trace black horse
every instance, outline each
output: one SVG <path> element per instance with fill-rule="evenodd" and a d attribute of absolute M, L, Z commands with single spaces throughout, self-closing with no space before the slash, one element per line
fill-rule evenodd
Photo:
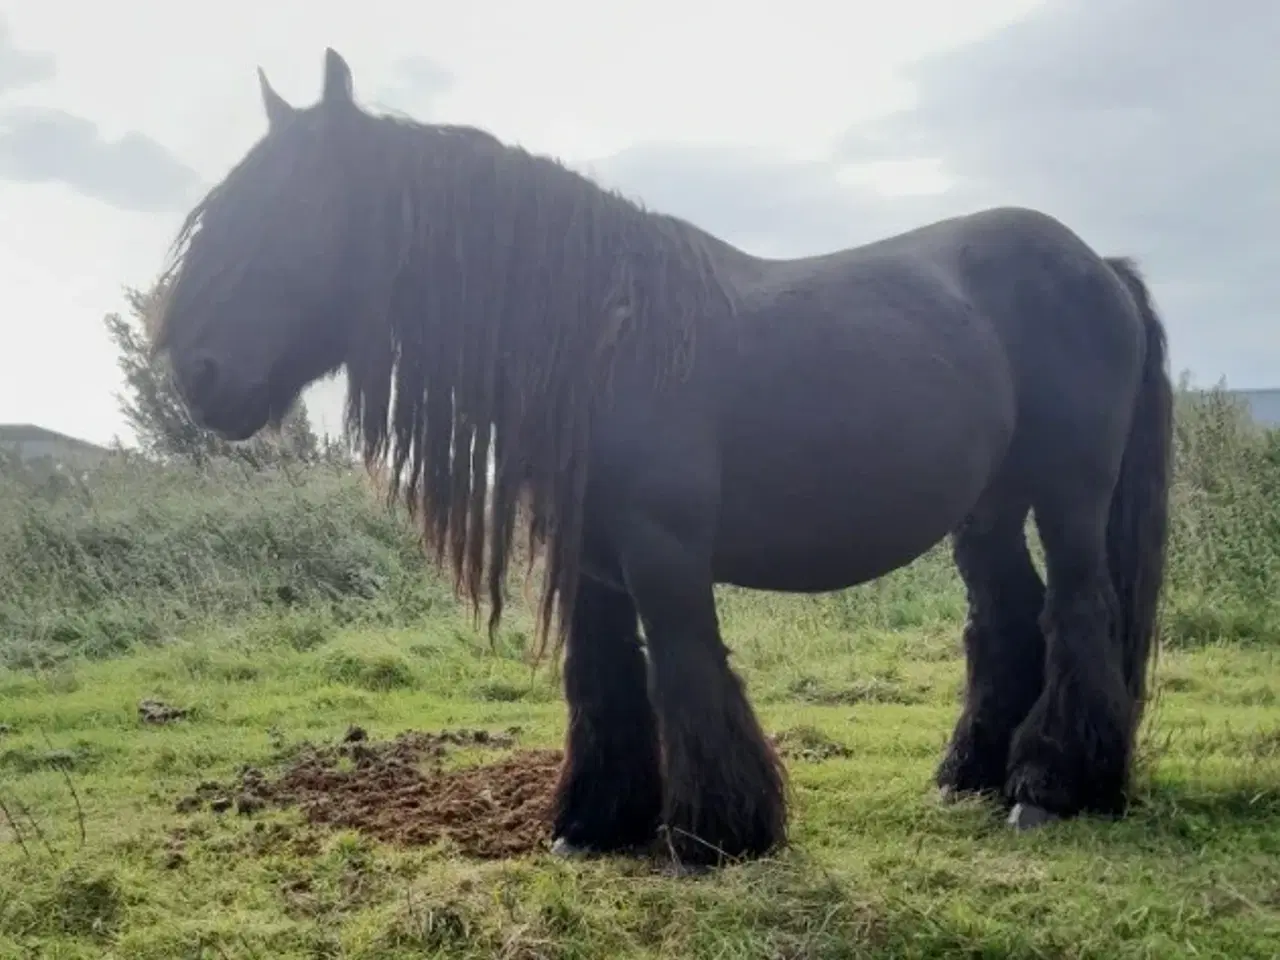
<path fill-rule="evenodd" d="M 830 591 L 867 581 L 907 563 L 949 534 L 969 596 L 967 700 L 936 779 L 945 791 L 1001 794 L 1018 826 L 1085 812 L 1122 812 L 1151 653 L 1166 541 L 1172 407 L 1163 329 L 1133 263 L 1100 257 L 1059 221 L 1026 209 L 990 209 L 826 256 L 792 260 L 756 259 L 679 219 L 647 212 L 551 160 L 506 146 L 482 131 L 371 115 L 356 104 L 347 63 L 328 50 L 321 102 L 297 110 L 262 83 L 269 131 L 190 214 L 179 237 L 154 338 L 195 418 L 229 438 L 246 438 L 288 409 L 308 382 L 345 366 L 349 378 L 348 415 L 370 464 L 381 464 L 474 605 L 487 594 L 496 628 L 515 527 L 523 525 L 546 554 L 540 636 L 564 645 L 569 726 L 553 826 L 559 852 L 624 850 L 664 837 L 678 858 L 693 864 L 763 854 L 786 839 L 785 776 L 726 658 L 712 587 L 718 582 L 774 591 Z M 1028 555 L 1024 522 L 1033 509 L 1046 553 L 1047 590 Z"/>

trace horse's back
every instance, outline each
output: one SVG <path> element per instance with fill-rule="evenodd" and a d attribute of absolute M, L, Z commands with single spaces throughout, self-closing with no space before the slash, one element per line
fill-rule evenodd
<path fill-rule="evenodd" d="M 1097 421 L 1090 407 L 1126 407 L 1131 352 L 1141 352 L 1141 326 L 1107 264 L 1064 225 L 1043 214 L 1009 207 L 956 218 L 840 253 L 794 261 L 757 261 L 737 289 L 741 306 L 730 341 L 713 362 L 720 394 L 721 524 L 716 564 L 723 580 L 772 589 L 828 589 L 878 576 L 924 551 L 959 523 L 1003 467 L 1018 432 L 1050 433 L 1075 419 Z"/>
<path fill-rule="evenodd" d="M 852 277 L 890 276 L 889 263 L 935 277 L 970 310 L 977 327 L 990 332 L 998 342 L 1010 386 L 1020 456 L 1037 455 L 1042 469 L 1066 468 L 1080 461 L 1080 443 L 1118 451 L 1125 443 L 1132 404 L 1139 386 L 1146 339 L 1145 323 L 1127 285 L 1104 258 L 1063 222 L 1040 211 L 1018 207 L 999 207 L 949 219 L 847 252 L 846 268 Z M 946 315 L 934 314 L 931 319 L 947 327 Z"/>
<path fill-rule="evenodd" d="M 1013 387 L 999 338 L 968 300 L 955 276 L 936 260 L 886 247 L 806 260 L 765 263 L 738 289 L 740 308 L 729 344 L 712 360 L 720 389 L 719 446 L 721 473 L 717 567 L 722 579 L 748 586 L 796 590 L 833 589 L 872 578 L 913 559 L 947 533 L 964 516 L 1004 456 L 1014 425 Z"/>
<path fill-rule="evenodd" d="M 974 308 L 984 316 L 999 339 L 1008 364 L 1015 393 L 1020 444 L 1056 461 L 1050 469 L 1082 462 L 1076 444 L 1090 444 L 1117 451 L 1125 444 L 1132 405 L 1140 383 L 1146 336 L 1144 320 L 1124 282 L 1103 258 L 1064 224 L 1040 212 L 1005 207 L 973 215 L 959 227 L 949 249 L 950 266 Z"/>
<path fill-rule="evenodd" d="M 1003 206 L 945 220 L 825 257 L 779 262 L 755 280 L 755 290 L 793 289 L 804 292 L 799 299 L 840 298 L 846 305 L 842 321 L 872 354 L 879 352 L 866 338 L 889 337 L 899 352 L 913 349 L 953 368 L 987 366 L 987 375 L 999 380 L 994 368 L 985 364 L 996 345 L 1020 420 L 1069 417 L 1083 407 L 1113 408 L 1135 390 L 1145 339 L 1144 323 L 1126 285 L 1105 259 L 1058 219 L 1032 209 Z M 777 322 L 786 311 L 775 311 L 769 317 L 753 317 L 756 323 Z"/>

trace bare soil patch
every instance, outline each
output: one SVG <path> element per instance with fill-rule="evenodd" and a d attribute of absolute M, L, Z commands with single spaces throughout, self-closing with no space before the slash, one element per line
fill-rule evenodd
<path fill-rule="evenodd" d="M 339 745 L 304 744 L 277 775 L 254 768 L 244 768 L 232 783 L 205 782 L 177 804 L 182 813 L 207 806 L 219 814 L 233 809 L 246 816 L 268 807 L 297 807 L 311 825 L 352 829 L 392 844 L 407 846 L 429 845 L 447 838 L 463 855 L 486 859 L 520 856 L 545 846 L 550 834 L 549 808 L 562 752 L 555 750 L 519 750 L 490 764 L 445 770 L 442 763 L 447 753 L 460 747 L 506 749 L 515 747 L 515 736 L 481 731 L 406 732 L 388 741 L 371 741 L 363 730 L 352 727 Z"/>

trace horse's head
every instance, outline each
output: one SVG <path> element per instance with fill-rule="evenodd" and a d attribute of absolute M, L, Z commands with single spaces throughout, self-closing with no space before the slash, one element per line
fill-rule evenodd
<path fill-rule="evenodd" d="M 344 365 L 353 328 L 370 305 L 370 226 L 379 198 L 360 174 L 373 118 L 355 104 L 349 67 L 334 50 L 326 51 L 322 100 L 307 109 L 293 108 L 272 89 L 260 69 L 259 76 L 269 131 L 189 215 L 176 244 L 177 254 L 153 329 L 154 348 L 169 354 L 176 384 L 196 421 L 230 439 L 245 439 L 286 412 L 307 384 Z"/>

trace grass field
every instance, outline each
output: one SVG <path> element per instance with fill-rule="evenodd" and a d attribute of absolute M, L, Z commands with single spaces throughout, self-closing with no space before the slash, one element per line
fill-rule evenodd
<path fill-rule="evenodd" d="M 775 858 L 694 879 L 672 880 L 633 860 L 563 863 L 543 854 L 496 862 L 466 858 L 448 844 L 403 848 L 308 823 L 300 810 L 178 810 L 200 782 L 230 778 L 244 765 L 275 771 L 307 741 L 336 742 L 355 723 L 377 741 L 409 729 L 520 727 L 519 748 L 560 745 L 564 709 L 553 674 L 526 666 L 527 615 L 520 606 L 492 652 L 436 579 L 425 573 L 403 520 L 378 508 L 359 479 L 329 468 L 253 475 L 231 469 L 190 472 L 119 463 L 82 482 L 10 474 L 0 502 L 0 957 L 234 958 L 423 957 L 586 958 L 1125 957 L 1280 957 L 1280 629 L 1280 465 L 1275 438 L 1250 432 L 1215 395 L 1181 412 L 1174 543 L 1156 699 L 1144 729 L 1137 809 L 1121 823 L 1078 821 L 1014 836 L 989 807 L 938 805 L 929 781 L 958 706 L 963 598 L 942 548 L 880 582 L 830 596 L 793 598 L 722 590 L 724 629 L 768 730 L 805 749 L 791 757 L 793 845 Z M 138 702 L 153 698 L 189 711 L 170 724 L 140 723 Z M 470 749 L 449 762 L 489 762 L 504 751 Z"/>

